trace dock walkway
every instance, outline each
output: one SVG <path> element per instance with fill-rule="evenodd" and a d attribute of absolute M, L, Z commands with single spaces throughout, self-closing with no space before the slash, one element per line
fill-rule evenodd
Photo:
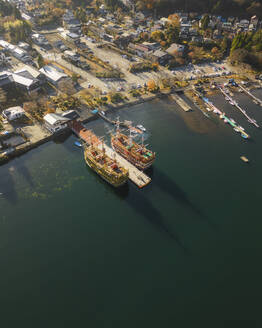
<path fill-rule="evenodd" d="M 256 102 L 262 106 L 262 100 L 253 95 L 250 91 L 243 87 L 244 86 L 239 85 L 239 88 L 242 90 L 248 95 Z"/>
<path fill-rule="evenodd" d="M 231 103 L 247 118 L 248 122 L 252 124 L 256 127 L 259 128 L 259 126 L 256 121 L 256 120 L 250 117 L 249 116 L 246 112 L 246 111 L 241 108 L 236 101 L 232 98 L 224 91 L 222 87 L 218 87 L 219 89 L 225 97 L 226 98 L 228 98 Z"/>
<path fill-rule="evenodd" d="M 191 109 L 190 105 L 185 102 L 177 93 L 173 94 L 171 96 L 174 101 L 185 111 L 187 112 L 192 110 Z"/>
<path fill-rule="evenodd" d="M 151 182 L 151 178 L 149 177 L 143 172 L 139 170 L 132 164 L 125 159 L 111 148 L 108 146 L 104 144 L 105 151 L 108 156 L 112 158 L 115 156 L 116 160 L 118 163 L 129 171 L 129 179 L 140 188 L 142 188 L 149 184 Z M 99 144 L 98 148 L 102 149 L 102 144 Z"/>
<path fill-rule="evenodd" d="M 151 178 L 146 175 L 146 174 L 139 170 L 132 164 L 126 160 L 112 149 L 108 146 L 104 144 L 105 151 L 108 156 L 113 159 L 115 157 L 119 164 L 129 171 L 129 179 L 140 188 L 143 188 L 151 182 Z M 80 138 L 87 144 L 93 143 L 95 145 L 99 148 L 102 149 L 103 146 L 101 141 L 91 130 L 87 130 L 80 122 L 76 121 L 71 121 L 68 125 L 75 134 Z"/>

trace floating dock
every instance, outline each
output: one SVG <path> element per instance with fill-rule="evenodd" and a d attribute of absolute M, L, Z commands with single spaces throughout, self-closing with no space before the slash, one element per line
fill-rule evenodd
<path fill-rule="evenodd" d="M 242 90 L 248 95 L 256 102 L 262 106 L 262 100 L 256 97 L 248 90 L 242 86 L 240 85 L 238 85 L 241 90 Z"/>
<path fill-rule="evenodd" d="M 87 130 L 80 122 L 76 121 L 71 121 L 68 125 L 75 134 L 80 138 L 87 144 L 93 143 L 95 145 L 100 149 L 104 146 L 107 155 L 111 158 L 115 157 L 119 164 L 129 171 L 129 179 L 140 188 L 143 188 L 151 182 L 151 178 L 149 177 L 143 172 L 139 170 L 132 164 L 126 160 L 107 145 L 102 145 L 101 141 L 91 130 Z"/>
<path fill-rule="evenodd" d="M 241 108 L 235 100 L 228 95 L 222 87 L 218 87 L 218 88 L 222 93 L 225 97 L 226 98 L 230 101 L 233 106 L 234 106 L 247 118 L 248 122 L 252 124 L 258 128 L 259 128 L 259 126 L 256 121 L 256 120 L 252 119 L 254 118 L 249 117 L 245 110 Z"/>
<path fill-rule="evenodd" d="M 183 110 L 187 112 L 192 110 L 189 104 L 184 101 L 177 93 L 171 95 L 172 98 Z"/>
<path fill-rule="evenodd" d="M 229 119 L 226 115 L 215 106 L 214 105 L 210 100 L 202 95 L 196 90 L 194 90 L 196 95 L 201 99 L 204 101 L 204 102 L 212 112 L 219 115 L 221 119 L 223 119 L 225 123 L 229 123 L 233 128 L 236 132 L 240 132 L 241 136 L 245 139 L 249 139 L 250 137 L 244 130 L 243 128 L 239 127 L 233 119 Z"/>

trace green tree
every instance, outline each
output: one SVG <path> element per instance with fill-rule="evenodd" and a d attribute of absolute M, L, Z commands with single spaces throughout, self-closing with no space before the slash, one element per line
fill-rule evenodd
<path fill-rule="evenodd" d="M 37 59 L 38 67 L 41 68 L 45 65 L 44 60 L 44 59 L 41 54 L 39 54 Z"/>
<path fill-rule="evenodd" d="M 210 21 L 210 19 L 209 15 L 206 14 L 201 20 L 201 28 L 204 30 L 206 30 Z"/>

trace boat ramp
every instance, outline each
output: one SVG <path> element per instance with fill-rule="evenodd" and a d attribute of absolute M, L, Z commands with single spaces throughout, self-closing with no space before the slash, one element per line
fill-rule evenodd
<path fill-rule="evenodd" d="M 125 168 L 129 171 L 129 179 L 140 188 L 143 188 L 151 182 L 151 178 L 149 177 L 143 172 L 137 169 L 136 167 L 114 151 L 113 149 L 106 145 L 102 143 L 100 139 L 90 130 L 87 130 L 80 122 L 76 121 L 71 121 L 68 125 L 75 134 L 84 141 L 88 145 L 91 143 L 95 145 L 100 148 L 104 147 L 106 153 L 109 157 L 113 158 L 115 157 L 119 164 Z"/>

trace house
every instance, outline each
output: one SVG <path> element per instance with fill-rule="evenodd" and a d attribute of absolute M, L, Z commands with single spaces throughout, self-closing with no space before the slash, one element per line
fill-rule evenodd
<path fill-rule="evenodd" d="M 123 49 L 127 47 L 130 42 L 134 37 L 133 33 L 130 33 L 126 32 L 122 34 L 117 36 L 116 37 L 114 41 L 114 42 L 119 48 Z"/>
<path fill-rule="evenodd" d="M 167 49 L 166 50 L 167 53 L 173 56 L 178 55 L 182 56 L 183 55 L 185 50 L 185 46 L 180 44 L 172 43 L 174 44 L 170 44 L 172 45 Z"/>
<path fill-rule="evenodd" d="M 155 51 L 161 48 L 161 46 L 159 42 L 143 42 L 142 45 L 148 48 L 149 51 Z"/>
<path fill-rule="evenodd" d="M 231 31 L 232 29 L 232 23 L 230 22 L 223 22 L 222 24 L 222 28 L 221 26 L 222 30 L 228 31 Z"/>
<path fill-rule="evenodd" d="M 21 16 L 24 20 L 30 22 L 32 25 L 34 22 L 34 18 L 31 16 L 27 14 L 23 13 L 22 12 Z"/>
<path fill-rule="evenodd" d="M 19 118 L 25 115 L 25 112 L 23 108 L 19 106 L 15 106 L 17 107 L 11 107 L 7 109 L 3 110 L 2 115 L 5 118 L 9 121 L 11 121 Z"/>
<path fill-rule="evenodd" d="M 80 41 L 80 37 L 79 34 L 68 32 L 66 34 L 66 39 L 71 42 L 78 42 Z"/>
<path fill-rule="evenodd" d="M 55 67 L 50 65 L 45 65 L 47 66 L 42 67 L 39 71 L 46 76 L 46 79 L 51 83 L 56 86 L 62 81 L 65 80 L 65 81 L 69 79 L 69 78 L 65 73 L 61 72 L 56 68 Z"/>
<path fill-rule="evenodd" d="M 257 16 L 255 15 L 253 16 L 252 16 L 250 20 L 250 24 L 254 24 L 253 25 L 255 29 L 258 27 L 259 20 Z"/>
<path fill-rule="evenodd" d="M 218 29 L 216 29 L 213 33 L 213 39 L 221 39 L 222 37 L 221 31 Z"/>
<path fill-rule="evenodd" d="M 18 47 L 26 51 L 28 51 L 30 49 L 30 45 L 28 43 L 24 42 L 19 41 L 21 42 L 18 43 Z"/>
<path fill-rule="evenodd" d="M 150 52 L 151 51 L 147 48 L 149 47 L 144 46 L 141 44 L 137 44 L 129 43 L 128 48 L 132 51 L 137 55 L 141 57 L 147 57 Z"/>
<path fill-rule="evenodd" d="M 152 59 L 157 62 L 161 65 L 163 65 L 167 64 L 170 59 L 172 58 L 167 52 L 160 50 L 156 50 L 152 55 Z"/>
<path fill-rule="evenodd" d="M 14 82 L 12 74 L 9 72 L 5 71 L 0 73 L 0 87 L 6 91 L 11 90 L 11 89 L 14 85 Z"/>
<path fill-rule="evenodd" d="M 74 110 L 69 110 L 62 112 L 61 116 L 70 120 L 74 120 L 80 117 L 78 113 Z"/>
<path fill-rule="evenodd" d="M 196 36 L 192 36 L 191 41 L 194 43 L 203 43 L 203 37 L 200 35 Z"/>
<path fill-rule="evenodd" d="M 50 45 L 48 41 L 45 37 L 46 36 L 36 33 L 34 34 L 32 34 L 31 37 L 32 41 L 36 44 L 42 47 L 46 48 L 50 48 Z"/>
<path fill-rule="evenodd" d="M 19 86 L 23 88 L 28 92 L 36 91 L 44 84 L 46 80 L 44 75 L 40 72 L 37 70 L 28 65 L 25 65 L 24 67 L 16 71 L 12 74 L 14 82 Z"/>
<path fill-rule="evenodd" d="M 61 131 L 67 128 L 67 123 L 71 120 L 61 115 L 53 113 L 47 113 L 43 118 L 45 126 L 51 133 L 56 133 Z"/>

